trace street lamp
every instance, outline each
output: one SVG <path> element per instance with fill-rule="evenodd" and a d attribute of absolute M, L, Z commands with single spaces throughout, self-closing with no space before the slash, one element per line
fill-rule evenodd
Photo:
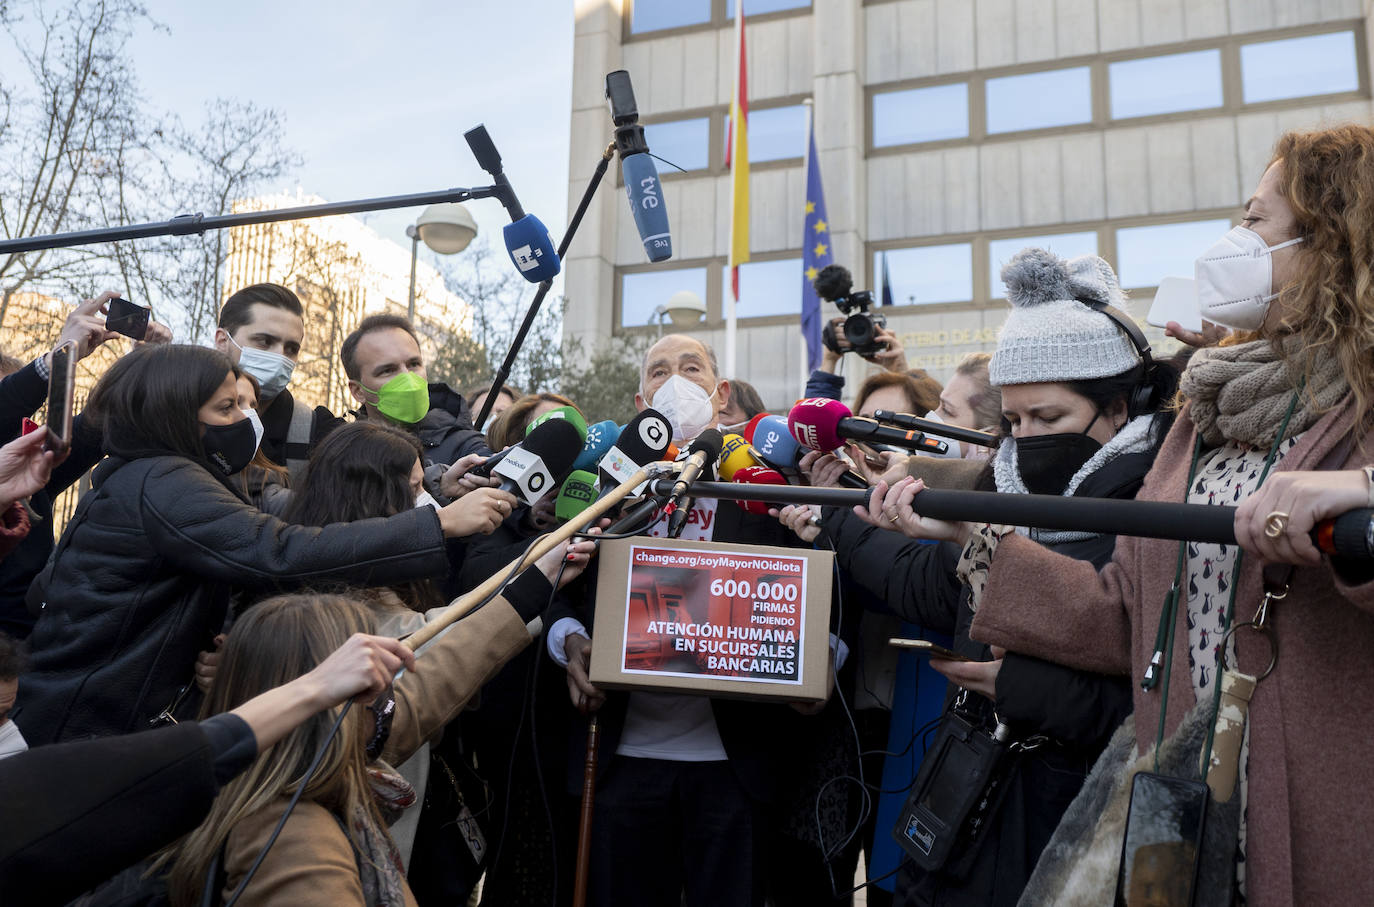
<path fill-rule="evenodd" d="M 706 305 L 698 295 L 688 290 L 683 290 L 672 295 L 666 303 L 656 306 L 653 313 L 659 324 L 659 335 L 662 336 L 665 316 L 671 320 L 675 329 L 683 332 L 699 325 L 706 313 Z"/>
<path fill-rule="evenodd" d="M 408 302 L 408 318 L 413 322 L 415 315 L 415 295 L 418 246 L 420 241 L 437 254 L 450 255 L 463 251 L 477 234 L 476 222 L 464 206 L 458 203 L 441 203 L 426 207 L 414 223 L 406 228 L 406 234 L 412 241 L 410 284 Z"/>

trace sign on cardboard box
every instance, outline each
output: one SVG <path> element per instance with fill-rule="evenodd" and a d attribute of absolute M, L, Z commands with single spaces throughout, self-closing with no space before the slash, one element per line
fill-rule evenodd
<path fill-rule="evenodd" d="M 833 554 L 811 550 L 680 540 L 639 538 L 603 543 L 590 680 L 608 687 L 696 692 L 750 698 L 820 701 L 826 697 L 828 681 L 828 628 Z"/>

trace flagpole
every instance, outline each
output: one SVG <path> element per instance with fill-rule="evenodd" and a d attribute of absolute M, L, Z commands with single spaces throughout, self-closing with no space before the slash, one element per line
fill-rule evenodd
<path fill-rule="evenodd" d="M 735 19 L 735 70 L 736 78 L 731 137 L 731 158 L 732 202 L 730 239 L 731 251 L 727 261 L 727 269 L 731 271 L 730 291 L 724 294 L 723 304 L 725 325 L 724 354 L 725 378 L 737 378 L 737 321 L 738 283 L 737 276 L 738 260 L 735 253 L 737 222 L 738 187 L 737 174 L 741 164 L 739 152 L 741 134 L 747 134 L 747 121 L 743 115 L 746 100 L 741 97 L 744 61 L 743 54 L 743 0 L 737 0 Z M 747 157 L 743 165 L 747 167 Z"/>
<path fill-rule="evenodd" d="M 802 167 L 803 178 L 808 180 L 810 172 L 810 154 L 813 136 L 813 99 L 808 98 L 803 101 L 805 121 L 804 133 L 805 139 Z M 800 381 L 799 394 L 803 394 L 810 377 L 808 357 L 809 353 L 803 320 L 805 313 L 799 313 L 799 335 L 801 355 L 799 362 Z M 808 238 L 806 231 L 804 215 L 802 234 L 802 248 L 805 249 Z M 805 272 L 805 253 L 803 251 L 802 268 Z"/>

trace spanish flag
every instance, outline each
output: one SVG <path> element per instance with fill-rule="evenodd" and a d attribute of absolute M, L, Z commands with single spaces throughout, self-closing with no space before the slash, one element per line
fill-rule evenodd
<path fill-rule="evenodd" d="M 728 262 L 731 270 L 731 284 L 733 297 L 737 302 L 739 297 L 739 264 L 749 261 L 749 164 L 747 134 L 748 107 L 747 74 L 742 0 L 736 0 L 735 30 L 738 74 L 730 110 L 730 134 L 726 154 L 726 164 L 732 173 L 730 245 Z"/>

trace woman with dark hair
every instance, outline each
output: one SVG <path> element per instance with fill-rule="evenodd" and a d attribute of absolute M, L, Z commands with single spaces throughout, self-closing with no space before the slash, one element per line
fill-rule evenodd
<path fill-rule="evenodd" d="M 144 347 L 118 360 L 94 389 L 86 410 L 101 432 L 108 459 L 95 470 L 91 486 L 29 594 L 30 607 L 42 609 L 31 640 L 32 669 L 24 678 L 16 722 L 34 745 L 88 736 L 127 733 L 184 713 L 196 654 L 222 625 L 233 589 L 261 594 L 327 580 L 369 585 L 444 575 L 449 568 L 443 539 L 491 531 L 515 507 L 514 497 L 495 489 L 481 488 L 442 510 L 411 509 L 388 518 L 314 528 L 289 525 L 248 505 L 233 479 L 257 452 L 258 433 L 238 405 L 237 370 L 222 353 L 193 345 Z"/>
<path fill-rule="evenodd" d="M 1024 749 L 1006 780 L 1000 805 L 981 821 L 987 831 L 974 847 L 956 848 L 938 868 L 907 863 L 897 877 L 897 905 L 1015 905 L 1043 849 L 1101 750 L 1132 708 L 1127 679 L 1073 669 L 978 643 L 968 635 L 974 615 L 972 595 L 956 574 L 960 551 L 956 546 L 924 544 L 881 531 L 845 508 L 824 509 L 822 529 L 806 526 L 804 510 L 785 508 L 782 518 L 805 538 L 823 536 L 852 580 L 878 596 L 890 610 L 927 629 L 953 636 L 952 648 L 970 661 L 932 660 L 930 665 L 954 682 L 941 730 L 967 726 L 986 735 L 999 728 Z M 1178 381 L 1177 371 L 1144 355 L 1147 345 L 1104 309 L 1119 312 L 1125 298 L 1109 265 L 1094 255 L 1064 261 L 1044 250 L 1026 249 L 1002 270 L 1012 308 L 991 361 L 991 381 L 1001 389 L 1005 437 L 982 475 L 981 487 L 1006 493 L 1133 498 L 1173 420 L 1170 406 Z M 1110 560 L 1116 536 L 1069 532 L 1037 533 L 1031 535 L 1069 558 L 1099 565 Z M 931 796 L 956 799 L 979 792 L 948 778 Z M 818 480 L 828 484 L 837 468 L 832 459 L 809 466 Z M 884 529 L 900 525 L 884 516 Z"/>

